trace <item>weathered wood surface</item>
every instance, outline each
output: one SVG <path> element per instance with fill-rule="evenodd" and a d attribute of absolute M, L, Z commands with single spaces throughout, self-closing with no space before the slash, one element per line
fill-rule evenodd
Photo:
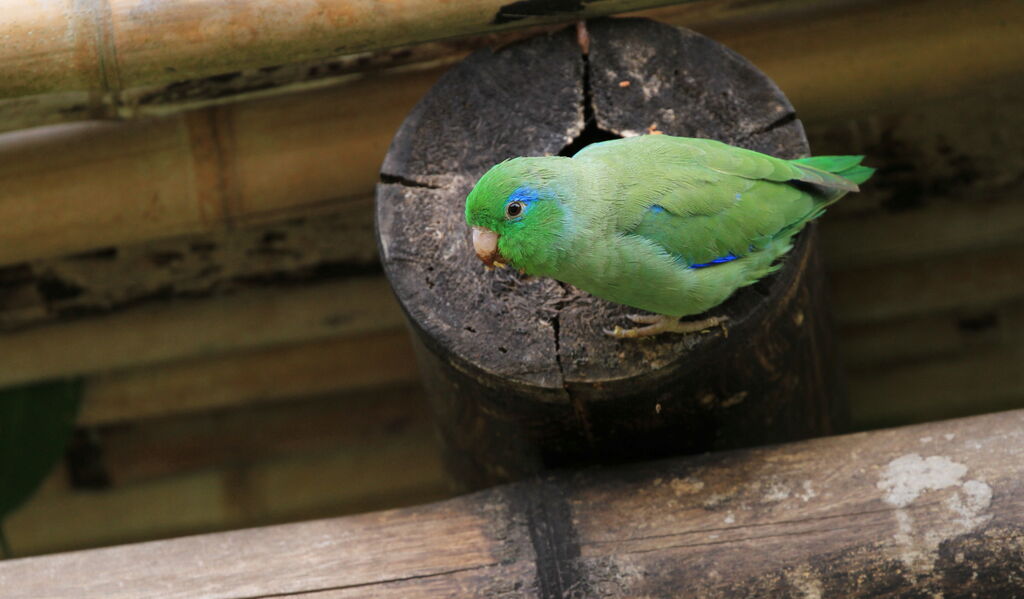
<path fill-rule="evenodd" d="M 1024 411 L 741 451 L 548 476 L 431 505 L 365 515 L 0 562 L 0 586 L 8 599 L 45 597 L 198 599 L 258 597 L 475 597 L 598 598 L 673 597 L 731 598 L 739 596 L 778 597 L 918 598 L 1020 597 L 1024 582 Z"/>
<path fill-rule="evenodd" d="M 591 21 L 589 55 L 584 58 L 571 32 L 521 42 L 497 52 L 481 51 L 447 73 L 415 109 L 398 132 L 382 168 L 377 215 L 383 266 L 416 332 L 418 352 L 456 477 L 469 487 L 510 480 L 546 466 L 643 456 L 659 456 L 799 438 L 829 433 L 842 411 L 821 292 L 820 271 L 812 257 L 813 233 L 803 235 L 779 275 L 740 292 L 710 314 L 728 316 L 728 332 L 619 342 L 601 333 L 632 309 L 600 300 L 550 279 L 529 279 L 511 272 L 486 273 L 469 246 L 463 199 L 480 175 L 495 163 L 517 155 L 571 154 L 587 143 L 656 129 L 667 134 L 714 138 L 781 156 L 794 157 L 808 153 L 802 127 L 782 93 L 748 62 L 707 38 L 646 20 Z"/>

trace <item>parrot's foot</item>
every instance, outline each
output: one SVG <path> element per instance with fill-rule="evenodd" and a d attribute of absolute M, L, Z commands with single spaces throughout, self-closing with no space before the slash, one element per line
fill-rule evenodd
<path fill-rule="evenodd" d="M 604 333 L 610 336 L 621 339 L 626 338 L 634 338 L 657 335 L 663 333 L 682 333 L 703 332 L 717 326 L 721 327 L 724 335 L 728 336 L 728 332 L 724 324 L 729 317 L 711 317 L 698 321 L 681 321 L 677 318 L 663 315 L 630 314 L 626 317 L 634 323 L 648 325 L 642 327 L 627 329 L 617 326 L 612 330 L 605 329 Z"/>

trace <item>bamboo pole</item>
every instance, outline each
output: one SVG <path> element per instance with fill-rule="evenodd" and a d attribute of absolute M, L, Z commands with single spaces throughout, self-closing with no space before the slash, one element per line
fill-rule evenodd
<path fill-rule="evenodd" d="M 850 95 L 877 100 L 893 91 L 887 76 L 880 79 L 875 64 L 880 54 L 901 57 L 887 66 L 916 81 L 905 87 L 927 95 L 936 90 L 955 91 L 964 79 L 992 69 L 976 67 L 982 62 L 1013 69 L 1020 59 L 1019 40 L 1014 33 L 1022 23 L 1022 11 L 1009 0 L 987 0 L 968 5 L 947 0 L 925 4 L 914 0 L 883 2 L 876 0 L 821 0 L 755 3 L 722 1 L 686 3 L 634 13 L 694 29 L 723 42 L 751 58 L 768 74 L 777 78 L 778 68 L 818 75 L 837 69 L 852 72 L 846 77 L 826 78 L 833 102 L 847 103 Z M 557 26 L 545 25 L 483 34 L 346 55 L 245 70 L 185 81 L 178 77 L 157 84 L 123 88 L 116 96 L 83 89 L 3 98 L 0 93 L 0 131 L 93 118 L 139 118 L 344 83 L 366 72 L 384 68 L 448 64 L 485 45 L 498 46 Z M 920 57 L 951 55 L 943 62 L 943 77 L 922 77 Z M 792 99 L 805 92 L 822 93 L 823 77 L 807 77 L 799 90 L 783 85 Z M 863 32 L 883 28 L 889 30 L 886 43 L 863 43 Z M 912 37 L 919 49 L 909 59 L 900 38 Z M 777 31 L 787 29 L 790 36 L 780 40 Z M 955 58 L 970 55 L 968 62 Z"/>
<path fill-rule="evenodd" d="M 229 74 L 122 90 L 116 97 L 83 91 L 71 91 L 0 98 L 0 132 L 91 119 L 136 119 L 167 115 L 194 109 L 348 84 L 370 74 L 392 71 L 404 71 L 429 69 L 457 62 L 473 50 L 486 46 L 499 47 L 525 37 L 553 30 L 562 26 L 548 25 L 384 49 L 342 56 L 325 60 L 306 61 L 234 72 Z"/>
<path fill-rule="evenodd" d="M 403 327 L 364 334 L 308 340 L 263 349 L 238 351 L 221 356 L 190 359 L 87 377 L 84 384 L 82 406 L 77 421 L 80 426 L 99 426 L 228 408 L 239 409 L 252 405 L 321 395 L 355 392 L 378 386 L 412 385 L 419 381 L 411 344 Z"/>
<path fill-rule="evenodd" d="M 269 219 L 342 197 L 371 193 L 382 157 L 398 124 L 441 71 L 432 69 L 364 78 L 348 86 L 217 107 L 137 123 L 73 125 L 0 134 L 0 264 L 57 255 Z M 787 93 L 803 119 L 830 119 L 926 100 L 1019 74 L 1019 65 L 1024 63 L 1024 47 L 1011 24 L 1023 19 L 1002 0 L 992 0 L 969 9 L 947 0 L 935 11 L 935 4 L 905 3 L 896 8 L 871 6 L 844 19 L 782 21 L 750 34 L 743 23 L 708 21 L 716 36 L 760 65 Z M 815 43 L 815 61 L 796 55 L 794 42 L 810 31 L 814 34 L 800 43 Z M 949 24 L 949 15 L 956 16 L 956 28 Z M 941 65 L 943 78 L 932 75 Z"/>
<path fill-rule="evenodd" d="M 43 3 L 6 0 L 0 3 L 0 31 L 4 32 L 4 43 L 0 47 L 0 98 L 59 91 L 87 90 L 116 97 L 122 90 L 298 61 L 328 57 L 438 39 L 544 23 L 563 22 L 662 5 L 685 0 L 607 0 L 573 7 L 518 7 L 503 0 L 479 0 L 440 3 L 429 0 L 405 0 L 389 2 L 338 0 L 279 2 L 272 1 L 240 2 L 214 0 L 153 2 L 142 0 L 64 0 Z"/>
<path fill-rule="evenodd" d="M 190 358 L 219 355 L 242 349 L 257 349 L 303 341 L 393 329 L 402 325 L 402 317 L 382 276 L 353 278 L 340 282 L 281 289 L 255 290 L 227 297 L 159 303 L 94 318 L 82 319 L 5 334 L 0 345 L 0 388 L 34 380 L 111 371 Z"/>
<path fill-rule="evenodd" d="M 552 475 L 423 506 L 337 518 L 0 562 L 0 583 L 9 599 L 45 597 L 227 599 L 241 597 L 371 597 L 412 599 L 432 597 L 601 598 L 686 597 L 721 599 L 740 597 L 1013 597 L 1020 587 L 1024 507 L 1023 410 L 959 420 L 753 449 Z"/>
<path fill-rule="evenodd" d="M 190 429 L 178 418 L 180 437 L 168 436 L 172 423 L 163 428 L 122 426 L 101 431 L 99 441 L 112 484 L 108 489 L 73 488 L 66 467 L 58 467 L 27 504 L 5 519 L 4 528 L 15 556 L 23 556 L 179 536 L 188 534 L 392 508 L 450 497 L 432 427 L 418 396 L 387 391 L 334 400 L 335 410 L 314 425 L 320 431 L 320 442 L 302 437 L 306 426 L 290 411 L 282 412 L 284 423 L 271 419 L 275 413 L 238 412 L 210 415 L 206 423 L 189 419 Z M 362 426 L 352 443 L 345 440 L 346 427 Z M 226 428 L 223 444 L 217 452 L 216 428 Z M 347 422 L 342 414 L 346 409 L 360 413 Z M 331 424 L 338 427 L 333 441 L 328 439 Z M 146 464 L 166 472 L 140 471 Z M 182 455 L 197 458 L 193 463 L 181 459 Z M 247 422 L 251 429 L 249 435 L 241 431 Z M 199 435 L 199 444 L 191 443 L 192 435 Z M 117 463 L 134 459 L 139 463 Z"/>
<path fill-rule="evenodd" d="M 5 98 L 0 93 L 0 131 L 95 118 L 134 118 L 163 115 L 190 109 L 340 84 L 358 77 L 361 73 L 406 65 L 447 64 L 459 60 L 469 51 L 485 46 L 501 46 L 520 38 L 549 30 L 559 25 L 542 25 L 387 48 L 324 59 L 294 62 L 256 69 L 244 69 L 221 75 L 183 81 L 175 79 L 161 83 L 121 89 L 117 94 L 104 94 L 86 90 L 39 93 Z M 671 10 L 659 13 L 658 17 L 674 23 L 702 24 L 736 19 L 740 16 L 762 19 L 779 12 L 778 6 L 767 9 L 762 5 L 735 5 L 724 2 L 675 5 Z M 824 9 L 835 12 L 847 4 L 860 3 L 864 0 L 845 0 L 841 2 L 817 0 L 813 2 L 801 2 L 797 10 L 787 9 L 787 15 L 812 13 Z"/>
<path fill-rule="evenodd" d="M 438 75 L 437 70 L 410 74 L 397 81 L 387 76 L 363 81 L 356 92 L 342 88 L 209 109 L 128 124 L 89 123 L 0 134 L 0 264 L 84 251 L 89 249 L 271 220 L 342 198 L 371 193 L 386 144 L 409 108 Z M 361 111 L 366 106 L 377 107 L 372 119 Z"/>

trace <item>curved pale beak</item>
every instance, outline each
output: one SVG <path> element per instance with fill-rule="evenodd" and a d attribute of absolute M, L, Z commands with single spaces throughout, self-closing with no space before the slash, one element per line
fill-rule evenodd
<path fill-rule="evenodd" d="M 498 233 L 486 228 L 475 225 L 472 229 L 472 238 L 474 249 L 476 254 L 488 267 L 499 266 L 503 266 L 500 253 L 498 247 L 498 241 L 499 237 Z"/>

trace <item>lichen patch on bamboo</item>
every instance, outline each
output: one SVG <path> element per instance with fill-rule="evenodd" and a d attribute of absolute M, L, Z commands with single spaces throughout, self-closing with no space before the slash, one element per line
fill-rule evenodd
<path fill-rule="evenodd" d="M 885 492 L 884 501 L 898 507 L 906 507 L 925 491 L 943 489 L 958 484 L 967 471 L 967 467 L 941 456 L 922 457 L 916 453 L 902 456 L 891 461 L 884 470 L 881 478 L 875 486 Z"/>
<path fill-rule="evenodd" d="M 925 458 L 914 452 L 894 459 L 885 466 L 875 486 L 884 493 L 882 498 L 884 502 L 897 508 L 894 513 L 896 528 L 892 540 L 897 549 L 899 559 L 913 572 L 922 573 L 933 571 L 938 558 L 941 543 L 972 531 L 988 523 L 993 515 L 988 512 L 992 499 L 992 487 L 984 481 L 973 479 L 964 481 L 969 469 L 966 465 L 954 461 L 944 456 L 930 456 Z M 915 517 L 916 510 L 939 510 L 944 512 L 940 518 L 929 519 L 930 527 L 917 527 Z M 941 499 L 936 504 L 935 493 L 941 493 Z M 930 498 L 927 502 L 917 500 L 924 497 Z"/>

